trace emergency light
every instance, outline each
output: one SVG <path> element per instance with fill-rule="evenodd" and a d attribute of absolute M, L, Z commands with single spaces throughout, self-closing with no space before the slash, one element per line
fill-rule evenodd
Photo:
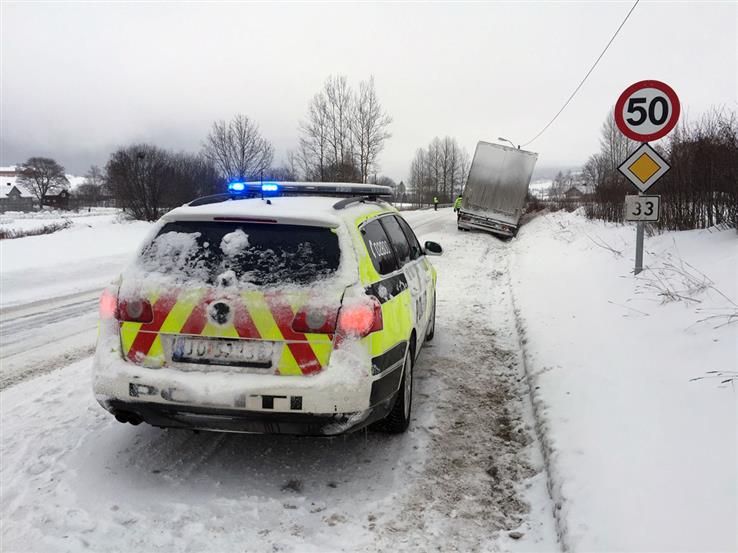
<path fill-rule="evenodd" d="M 343 197 L 344 199 L 334 205 L 334 209 L 341 209 L 357 201 L 376 200 L 381 197 L 391 196 L 392 191 L 391 187 L 373 184 L 351 183 L 293 182 L 282 181 L 278 182 L 247 181 L 243 182 L 232 182 L 227 185 L 227 193 L 201 197 L 192 201 L 187 205 L 194 206 L 204 205 L 232 200 L 250 199 L 280 196 L 294 196 L 298 195 Z"/>

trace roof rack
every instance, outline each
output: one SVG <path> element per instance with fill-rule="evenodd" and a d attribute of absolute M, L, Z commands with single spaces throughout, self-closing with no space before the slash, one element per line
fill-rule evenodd
<path fill-rule="evenodd" d="M 344 183 L 285 182 L 265 181 L 253 181 L 228 184 L 229 192 L 201 197 L 187 203 L 191 207 L 233 200 L 253 198 L 266 198 L 282 196 L 296 196 L 300 195 L 337 197 L 346 196 L 346 200 L 339 201 L 334 205 L 334 209 L 342 209 L 351 203 L 365 201 L 379 201 L 380 196 L 390 196 L 392 192 L 391 188 L 387 186 L 370 184 Z"/>

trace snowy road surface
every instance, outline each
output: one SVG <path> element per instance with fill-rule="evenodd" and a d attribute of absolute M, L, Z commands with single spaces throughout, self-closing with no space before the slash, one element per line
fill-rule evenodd
<path fill-rule="evenodd" d="M 510 294 L 507 253 L 510 245 L 485 234 L 457 233 L 451 209 L 403 213 L 421 237 L 442 243 L 446 254 L 433 260 L 439 272 L 437 333 L 434 342 L 422 352 L 417 365 L 413 423 L 405 436 L 387 436 L 369 432 L 333 439 L 199 433 L 119 424 L 99 407 L 90 394 L 89 357 L 3 390 L 1 403 L 3 460 L 1 470 L 3 551 L 141 551 L 157 549 L 184 551 L 365 551 L 383 550 L 450 551 L 549 551 L 558 549 L 539 445 L 534 432 Z M 64 298 L 3 312 L 2 338 L 10 345 L 21 343 L 8 320 L 54 330 L 54 335 L 67 335 L 79 320 L 81 329 L 94 320 L 93 293 L 84 292 Z M 69 336 L 50 349 L 58 353 L 77 339 Z M 40 362 L 27 368 L 37 374 L 51 368 Z M 65 320 L 76 322 L 61 330 Z"/>

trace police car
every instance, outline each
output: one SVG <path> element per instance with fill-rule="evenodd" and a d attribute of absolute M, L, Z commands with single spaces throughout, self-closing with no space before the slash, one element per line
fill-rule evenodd
<path fill-rule="evenodd" d="M 391 194 L 388 187 L 369 185 L 294 183 L 232 183 L 227 194 L 201 198 L 164 215 L 116 284 L 105 290 L 100 301 L 100 331 L 93 367 L 93 388 L 98 402 L 121 422 L 224 431 L 324 435 L 338 434 L 369 426 L 393 433 L 405 432 L 410 420 L 413 385 L 413 366 L 423 344 L 434 337 L 437 275 L 427 256 L 442 254 L 441 246 L 431 241 L 420 244 L 408 223 L 383 198 Z"/>

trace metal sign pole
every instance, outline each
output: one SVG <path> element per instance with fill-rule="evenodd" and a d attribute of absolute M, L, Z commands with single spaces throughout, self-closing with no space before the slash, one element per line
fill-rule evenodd
<path fill-rule="evenodd" d="M 634 274 L 637 275 L 642 271 L 643 267 L 643 255 L 644 233 L 644 222 L 638 222 L 637 225 L 636 244 L 636 248 L 635 265 Z"/>

